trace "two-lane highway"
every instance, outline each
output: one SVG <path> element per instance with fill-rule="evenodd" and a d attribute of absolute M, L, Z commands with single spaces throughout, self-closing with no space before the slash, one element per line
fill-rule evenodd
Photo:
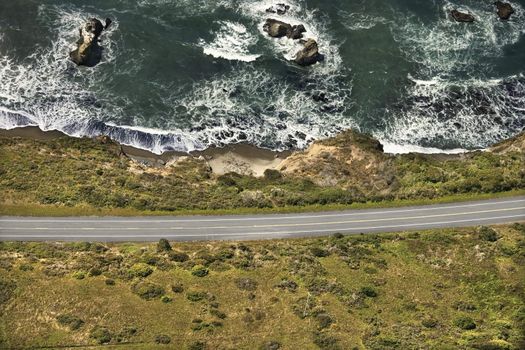
<path fill-rule="evenodd" d="M 348 234 L 385 232 L 508 223 L 525 221 L 525 196 L 471 202 L 386 209 L 349 210 L 333 212 L 232 216 L 136 217 L 70 217 L 66 218 L 0 217 L 0 240 L 49 241 L 155 241 L 161 238 L 183 241 L 200 240 L 245 240 L 302 237 L 325 235 L 338 232 Z"/>

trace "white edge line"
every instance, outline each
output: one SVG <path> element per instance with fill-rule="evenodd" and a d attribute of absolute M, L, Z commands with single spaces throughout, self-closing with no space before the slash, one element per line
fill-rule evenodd
<path fill-rule="evenodd" d="M 475 203 L 462 205 L 448 206 L 437 206 L 429 205 L 423 208 L 417 207 L 413 207 L 409 209 L 397 209 L 382 211 L 367 211 L 371 209 L 354 209 L 356 212 L 349 212 L 341 211 L 341 212 L 317 215 L 310 215 L 306 213 L 302 215 L 290 216 L 281 216 L 278 214 L 256 214 L 250 217 L 234 218 L 220 218 L 206 219 L 201 216 L 196 215 L 193 219 L 164 219 L 156 220 L 154 216 L 149 216 L 150 220 L 139 220 L 122 218 L 118 220 L 105 220 L 104 217 L 94 217 L 91 219 L 69 219 L 61 217 L 54 219 L 34 219 L 31 217 L 19 217 L 16 219 L 0 219 L 0 222 L 17 222 L 21 221 L 34 222 L 69 222 L 73 223 L 78 222 L 92 222 L 96 220 L 109 223 L 121 222 L 134 223 L 149 223 L 172 222 L 176 223 L 187 222 L 210 222 L 233 221 L 268 220 L 303 219 L 306 218 L 318 218 L 338 216 L 372 215 L 379 214 L 400 213 L 407 212 L 451 209 L 504 204 L 521 202 L 525 202 L 525 198 L 517 200 Z"/>
<path fill-rule="evenodd" d="M 525 216 L 521 215 L 512 215 L 510 216 L 504 216 L 485 218 L 456 220 L 428 223 L 403 224 L 399 225 L 378 226 L 362 227 L 343 229 L 326 230 L 294 231 L 268 232 L 234 233 L 212 234 L 207 234 L 189 235 L 185 234 L 181 235 L 167 234 L 160 236 L 136 235 L 122 235 L 111 237 L 106 236 L 108 235 L 91 235 L 87 236 L 81 235 L 55 235 L 45 236 L 23 235 L 4 235 L 0 236 L 0 240 L 4 240 L 4 238 L 89 238 L 103 238 L 107 239 L 126 238 L 151 238 L 156 240 L 159 237 L 165 238 L 192 237 L 202 236 L 202 238 L 210 237 L 236 236 L 263 235 L 271 236 L 278 235 L 285 235 L 319 233 L 347 232 L 364 230 L 391 229 L 402 227 L 412 227 L 423 226 L 423 229 L 438 225 L 443 225 L 457 223 L 475 222 L 514 218 L 519 217 L 525 219 Z"/>

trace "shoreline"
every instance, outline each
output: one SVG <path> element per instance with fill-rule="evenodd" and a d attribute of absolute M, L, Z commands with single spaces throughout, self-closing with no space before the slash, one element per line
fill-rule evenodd
<path fill-rule="evenodd" d="M 112 140 L 114 142 L 120 145 L 124 153 L 133 160 L 148 166 L 159 167 L 167 164 L 183 157 L 204 157 L 216 175 L 221 175 L 231 172 L 235 172 L 245 175 L 252 175 L 258 177 L 263 176 L 265 169 L 276 169 L 282 161 L 296 151 L 291 150 L 279 152 L 265 149 L 252 145 L 243 143 L 231 145 L 227 145 L 223 147 L 211 147 L 201 151 L 182 152 L 176 151 L 170 151 L 159 154 L 132 146 L 124 145 Z M 43 131 L 37 126 L 28 126 L 9 129 L 0 129 L 0 137 L 17 137 L 38 140 L 52 140 L 58 138 L 65 137 L 76 138 L 57 130 Z"/>

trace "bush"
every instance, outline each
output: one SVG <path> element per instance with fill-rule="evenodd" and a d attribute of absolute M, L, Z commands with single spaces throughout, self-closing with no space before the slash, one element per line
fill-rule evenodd
<path fill-rule="evenodd" d="M 85 276 L 85 272 L 79 271 L 75 272 L 74 272 L 72 276 L 74 278 L 80 280 L 84 279 L 86 275 Z"/>
<path fill-rule="evenodd" d="M 112 338 L 112 336 L 108 329 L 105 327 L 96 326 L 90 333 L 90 338 L 94 339 L 98 344 L 105 344 L 110 342 Z"/>
<path fill-rule="evenodd" d="M 188 254 L 180 252 L 173 252 L 173 251 L 169 253 L 169 256 L 170 260 L 177 262 L 184 262 L 188 260 L 189 260 L 189 258 Z"/>
<path fill-rule="evenodd" d="M 236 286 L 241 290 L 252 291 L 256 290 L 258 285 L 257 282 L 252 279 L 248 278 L 239 278 L 235 280 L 235 282 Z"/>
<path fill-rule="evenodd" d="M 32 265 L 28 264 L 22 264 L 19 266 L 19 270 L 24 271 L 32 271 L 34 269 Z"/>
<path fill-rule="evenodd" d="M 261 345 L 259 349 L 262 350 L 278 350 L 281 348 L 281 344 L 279 342 L 275 341 L 268 341 Z"/>
<path fill-rule="evenodd" d="M 330 253 L 326 250 L 322 249 L 318 247 L 313 247 L 309 249 L 312 254 L 313 255 L 317 257 L 326 257 L 330 255 Z"/>
<path fill-rule="evenodd" d="M 282 174 L 278 170 L 272 169 L 266 169 L 264 172 L 264 178 L 267 180 L 272 181 L 276 181 L 282 179 Z"/>
<path fill-rule="evenodd" d="M 184 290 L 184 288 L 182 284 L 175 284 L 171 286 L 171 290 L 175 293 L 182 293 Z"/>
<path fill-rule="evenodd" d="M 201 265 L 197 265 L 193 267 L 192 270 L 191 274 L 198 277 L 204 277 L 208 275 L 209 271 L 207 268 Z"/>
<path fill-rule="evenodd" d="M 133 284 L 131 288 L 132 292 L 136 294 L 142 298 L 146 300 L 151 300 L 159 297 L 165 293 L 164 289 L 159 285 L 150 282 L 144 281 L 140 281 L 134 284 Z"/>
<path fill-rule="evenodd" d="M 328 314 L 323 312 L 316 315 L 315 317 L 318 322 L 319 326 L 319 330 L 320 329 L 328 328 L 333 322 L 333 321 L 332 317 Z"/>
<path fill-rule="evenodd" d="M 435 328 L 438 324 L 437 320 L 436 320 L 433 318 L 429 317 L 422 320 L 421 323 L 425 328 Z"/>
<path fill-rule="evenodd" d="M 493 229 L 489 227 L 485 226 L 481 226 L 478 230 L 478 232 L 480 239 L 486 241 L 490 242 L 494 242 L 498 240 L 499 238 L 497 232 Z"/>
<path fill-rule="evenodd" d="M 203 342 L 197 341 L 192 343 L 188 346 L 188 350 L 205 350 L 206 346 L 207 345 Z"/>
<path fill-rule="evenodd" d="M 220 319 L 224 319 L 228 316 L 225 313 L 220 311 L 216 309 L 211 309 L 210 312 L 210 314 Z"/>
<path fill-rule="evenodd" d="M 472 330 L 476 328 L 476 325 L 473 319 L 467 316 L 462 316 L 455 319 L 454 324 L 457 327 L 464 330 Z"/>
<path fill-rule="evenodd" d="M 338 339 L 332 336 L 325 334 L 321 332 L 317 332 L 314 334 L 314 338 L 313 340 L 314 344 L 318 346 L 320 349 L 325 350 L 339 350 L 340 348 L 339 344 L 338 343 Z"/>
<path fill-rule="evenodd" d="M 105 284 L 111 286 L 115 285 L 115 281 L 112 279 L 109 278 L 105 280 Z"/>
<path fill-rule="evenodd" d="M 187 299 L 193 302 L 195 302 L 203 300 L 207 298 L 207 293 L 203 292 L 188 292 L 186 295 Z"/>
<path fill-rule="evenodd" d="M 361 293 L 367 297 L 373 298 L 378 296 L 376 295 L 378 295 L 374 288 L 367 286 L 361 288 Z"/>
<path fill-rule="evenodd" d="M 144 263 L 137 263 L 132 266 L 128 271 L 130 277 L 146 277 L 153 273 L 153 269 L 148 265 Z"/>
<path fill-rule="evenodd" d="M 161 301 L 164 303 L 168 303 L 172 302 L 172 298 L 166 295 L 164 295 L 161 297 Z"/>
<path fill-rule="evenodd" d="M 157 335 L 155 338 L 155 343 L 160 344 L 167 344 L 171 343 L 171 337 L 170 337 L 167 335 Z"/>
<path fill-rule="evenodd" d="M 72 315 L 66 314 L 62 314 L 64 315 L 60 315 L 56 318 L 59 324 L 63 326 L 67 326 L 70 330 L 76 330 L 80 328 L 84 323 L 84 321 L 77 317 Z"/>
<path fill-rule="evenodd" d="M 102 274 L 102 271 L 98 268 L 94 267 L 90 269 L 88 273 L 88 276 L 93 277 L 98 276 Z"/>
<path fill-rule="evenodd" d="M 157 245 L 157 252 L 168 252 L 172 251 L 172 248 L 168 240 L 163 238 L 164 239 L 160 239 Z"/>

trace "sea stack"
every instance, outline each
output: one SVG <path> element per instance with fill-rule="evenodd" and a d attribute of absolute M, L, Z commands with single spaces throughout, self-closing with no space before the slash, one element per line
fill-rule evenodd
<path fill-rule="evenodd" d="M 474 16 L 468 13 L 461 12 L 455 9 L 451 11 L 450 10 L 450 14 L 455 21 L 458 22 L 463 22 L 467 23 L 474 22 L 475 19 Z"/>
<path fill-rule="evenodd" d="M 87 22 L 80 30 L 80 38 L 77 42 L 77 49 L 71 52 L 70 53 L 70 57 L 76 64 L 90 67 L 94 67 L 101 61 L 103 48 L 99 45 L 99 40 L 100 36 L 104 30 L 108 29 L 112 22 L 109 18 L 106 19 L 106 23 L 104 26 L 101 21 L 95 18 L 91 18 Z"/>
<path fill-rule="evenodd" d="M 510 17 L 514 12 L 514 10 L 511 4 L 502 2 L 503 1 L 497 1 L 493 4 L 496 6 L 498 15 L 501 20 L 508 20 Z"/>
<path fill-rule="evenodd" d="M 323 60 L 324 56 L 319 53 L 318 46 L 317 42 L 313 39 L 308 39 L 304 44 L 304 48 L 297 52 L 295 59 L 296 63 L 302 66 L 307 66 L 312 65 Z"/>

